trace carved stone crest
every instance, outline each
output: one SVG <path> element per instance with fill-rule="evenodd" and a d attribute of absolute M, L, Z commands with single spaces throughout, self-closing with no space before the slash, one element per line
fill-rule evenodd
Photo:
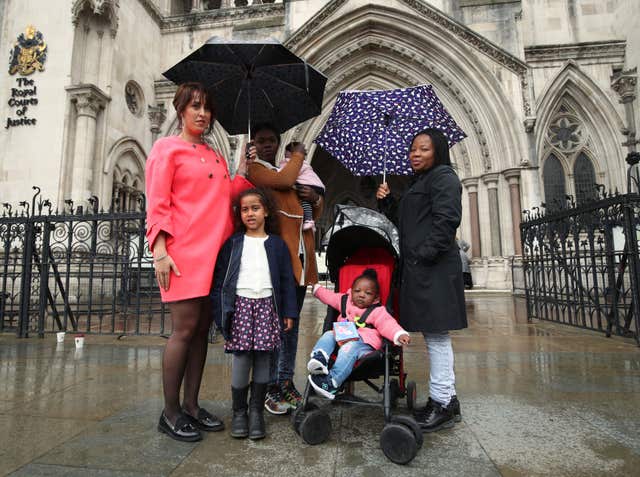
<path fill-rule="evenodd" d="M 45 62 L 47 57 L 47 46 L 40 31 L 37 31 L 33 25 L 29 25 L 24 32 L 20 34 L 13 46 L 11 53 L 9 71 L 11 75 L 18 73 L 23 76 L 27 76 L 31 74 L 36 70 L 43 71 Z"/>

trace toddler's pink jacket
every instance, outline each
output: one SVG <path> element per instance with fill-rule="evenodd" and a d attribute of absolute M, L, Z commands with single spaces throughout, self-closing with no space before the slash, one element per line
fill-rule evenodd
<path fill-rule="evenodd" d="M 319 187 L 325 190 L 325 186 L 319 177 L 315 172 L 310 164 L 303 162 L 302 166 L 295 182 L 304 185 Z M 290 158 L 286 157 L 280 160 L 279 169 L 281 170 L 288 162 Z"/>
<path fill-rule="evenodd" d="M 382 348 L 382 336 L 399 346 L 398 338 L 403 334 L 408 334 L 388 312 L 384 306 L 379 306 L 372 311 L 366 319 L 366 323 L 371 325 L 375 328 L 363 327 L 358 329 L 361 339 L 367 344 L 378 350 Z M 341 308 L 341 299 L 344 293 L 338 293 L 330 291 L 319 285 L 315 285 L 313 291 L 314 296 L 324 303 L 339 311 Z M 346 312 L 347 318 L 339 317 L 338 321 L 354 321 L 355 317 L 362 316 L 366 309 L 358 308 L 353 302 L 351 296 L 351 288 L 346 293 L 349 297 L 347 301 Z"/>

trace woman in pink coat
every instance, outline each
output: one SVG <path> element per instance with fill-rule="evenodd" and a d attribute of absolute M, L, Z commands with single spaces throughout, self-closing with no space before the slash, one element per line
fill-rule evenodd
<path fill-rule="evenodd" d="M 217 431 L 225 428 L 220 419 L 199 407 L 198 397 L 207 351 L 207 338 L 211 320 L 208 296 L 210 292 L 215 262 L 219 249 L 233 231 L 231 203 L 233 196 L 252 185 L 244 178 L 246 167 L 244 161 L 240 164 L 235 178 L 231 179 L 225 159 L 203 142 L 203 135 L 209 133 L 215 120 L 213 100 L 200 83 L 187 83 L 179 86 L 173 101 L 180 123 L 181 131 L 180 135 L 162 138 L 155 143 L 148 157 L 146 169 L 147 237 L 163 302 L 168 303 L 173 329 L 163 354 L 163 387 L 165 404 L 157 429 L 177 440 L 196 441 L 202 438 L 200 430 Z M 180 389 L 184 380 L 184 401 L 180 406 Z"/>

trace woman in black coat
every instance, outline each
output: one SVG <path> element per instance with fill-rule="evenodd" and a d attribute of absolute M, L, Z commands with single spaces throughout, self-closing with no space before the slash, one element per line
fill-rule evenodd
<path fill-rule="evenodd" d="M 467 328 L 462 269 L 455 233 L 461 221 L 461 184 L 451 165 L 447 140 L 439 130 L 427 129 L 417 134 L 412 140 L 409 153 L 409 159 L 415 175 L 412 184 L 399 203 L 398 216 L 401 246 L 399 297 L 400 324 L 408 331 L 423 333 L 430 356 L 430 396 L 425 408 L 415 414 L 423 430 L 429 432 L 453 426 L 454 422 L 460 420 L 460 408 L 455 391 L 455 379 L 453 367 L 453 353 L 449 331 Z M 391 205 L 390 188 L 384 183 L 379 186 L 376 196 L 381 200 L 381 207 L 389 209 Z"/>

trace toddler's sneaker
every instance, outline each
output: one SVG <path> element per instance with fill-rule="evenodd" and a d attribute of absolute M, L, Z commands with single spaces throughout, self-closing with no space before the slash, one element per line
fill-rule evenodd
<path fill-rule="evenodd" d="M 284 399 L 291 407 L 295 409 L 302 403 L 303 399 L 302 395 L 298 391 L 295 387 L 294 383 L 290 380 L 285 380 L 281 386 L 281 393 Z"/>
<path fill-rule="evenodd" d="M 287 414 L 291 409 L 291 405 L 283 398 L 279 385 L 273 385 L 266 394 L 265 399 L 265 409 L 272 414 L 276 415 L 280 415 Z"/>
<path fill-rule="evenodd" d="M 310 383 L 316 392 L 320 395 L 328 399 L 333 400 L 338 390 L 333 381 L 329 376 L 323 375 L 309 375 L 308 379 Z"/>
<path fill-rule="evenodd" d="M 322 349 L 312 353 L 309 361 L 307 365 L 308 372 L 312 375 L 328 375 L 329 371 L 328 368 L 328 364 L 329 358 L 326 353 Z"/>
<path fill-rule="evenodd" d="M 316 231 L 316 228 L 314 220 L 305 220 L 303 223 L 303 227 L 302 227 L 304 231 L 311 230 L 314 232 Z"/>

